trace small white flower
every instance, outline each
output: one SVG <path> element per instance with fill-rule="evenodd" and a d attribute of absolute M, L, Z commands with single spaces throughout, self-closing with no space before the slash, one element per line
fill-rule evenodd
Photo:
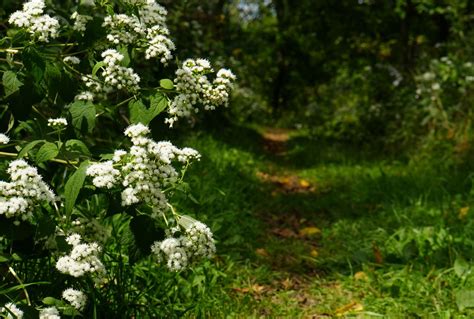
<path fill-rule="evenodd" d="M 78 101 L 82 100 L 83 101 L 88 101 L 92 102 L 94 99 L 94 94 L 92 92 L 86 91 L 84 91 L 75 96 L 74 100 Z"/>
<path fill-rule="evenodd" d="M 10 140 L 9 137 L 2 133 L 0 133 L 0 144 L 8 144 Z"/>
<path fill-rule="evenodd" d="M 0 181 L 0 215 L 4 215 L 8 218 L 19 217 L 23 220 L 30 220 L 33 216 L 33 208 L 43 202 L 51 202 L 55 200 L 55 195 L 44 182 L 36 169 L 30 166 L 23 160 L 15 160 L 9 164 L 7 171 L 11 178 L 11 182 Z"/>
<path fill-rule="evenodd" d="M 18 308 L 15 304 L 11 303 L 7 303 L 1 308 L 0 309 L 0 314 L 1 314 L 5 315 L 7 319 L 19 319 L 23 318 L 24 312 Z"/>
<path fill-rule="evenodd" d="M 93 177 L 93 183 L 95 186 L 100 188 L 105 187 L 109 189 L 117 185 L 120 181 L 120 171 L 119 171 L 113 167 L 113 161 L 105 161 L 107 162 L 93 164 L 88 167 L 86 171 L 86 174 Z"/>
<path fill-rule="evenodd" d="M 50 307 L 42 309 L 41 308 L 39 315 L 39 319 L 60 319 L 59 311 L 53 306 L 54 307 Z"/>
<path fill-rule="evenodd" d="M 67 126 L 68 124 L 67 120 L 64 118 L 55 118 L 53 119 L 48 119 L 48 126 L 55 128 L 62 128 Z"/>
<path fill-rule="evenodd" d="M 87 302 L 87 296 L 82 292 L 78 290 L 76 290 L 72 288 L 67 288 L 69 289 L 64 290 L 62 294 L 62 297 L 66 300 L 75 308 L 81 312 L 84 308 Z"/>
<path fill-rule="evenodd" d="M 97 243 L 93 243 L 89 244 L 81 243 L 79 234 L 73 234 L 67 238 L 67 239 L 73 247 L 69 255 L 63 256 L 58 259 L 56 263 L 56 268 L 62 273 L 70 275 L 74 277 L 80 277 L 86 274 L 92 274 L 98 277 L 102 277 L 105 272 L 105 268 L 98 256 L 101 250 Z"/>
<path fill-rule="evenodd" d="M 74 65 L 80 64 L 80 59 L 74 56 L 67 56 L 63 58 L 63 62 L 71 64 L 76 64 Z"/>

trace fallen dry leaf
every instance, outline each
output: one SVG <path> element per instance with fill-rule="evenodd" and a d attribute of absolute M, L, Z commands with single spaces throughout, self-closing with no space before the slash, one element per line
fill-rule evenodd
<path fill-rule="evenodd" d="M 321 233 L 321 231 L 319 228 L 315 227 L 306 227 L 299 230 L 299 235 L 303 237 L 310 237 Z"/>
<path fill-rule="evenodd" d="M 311 256 L 315 258 L 318 257 L 319 254 L 317 250 L 313 248 L 310 253 Z"/>
<path fill-rule="evenodd" d="M 336 309 L 335 313 L 337 317 L 343 316 L 349 312 L 358 312 L 363 310 L 364 309 L 362 304 L 358 303 L 359 302 L 352 301 L 352 302 L 341 307 L 337 309 Z"/>
<path fill-rule="evenodd" d="M 288 290 L 293 287 L 293 282 L 289 279 L 291 278 L 287 278 L 281 282 L 282 285 L 285 290 Z"/>
<path fill-rule="evenodd" d="M 468 207 L 464 207 L 460 208 L 458 216 L 459 219 L 464 219 L 467 215 L 469 211 L 470 208 L 467 206 Z"/>
<path fill-rule="evenodd" d="M 381 251 L 378 246 L 374 243 L 373 242 L 372 247 L 374 256 L 376 264 L 383 264 L 383 257 Z"/>
<path fill-rule="evenodd" d="M 354 279 L 363 281 L 367 281 L 368 280 L 368 276 L 365 272 L 361 271 L 354 273 Z"/>
<path fill-rule="evenodd" d="M 263 257 L 270 257 L 270 254 L 263 248 L 259 248 L 257 249 L 256 250 L 256 254 Z"/>
<path fill-rule="evenodd" d="M 296 233 L 292 230 L 288 228 L 275 228 L 271 231 L 275 234 L 285 238 L 292 238 L 297 237 Z"/>
<path fill-rule="evenodd" d="M 231 288 L 235 291 L 241 293 L 252 293 L 259 294 L 263 293 L 266 289 L 266 287 L 258 284 L 255 284 L 249 287 L 245 287 L 241 288 L 242 287 L 237 287 Z"/>
<path fill-rule="evenodd" d="M 300 186 L 303 188 L 308 188 L 312 185 L 309 182 L 303 179 L 299 181 Z"/>

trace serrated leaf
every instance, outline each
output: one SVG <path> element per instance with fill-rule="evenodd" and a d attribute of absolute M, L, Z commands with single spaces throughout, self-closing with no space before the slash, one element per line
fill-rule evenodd
<path fill-rule="evenodd" d="M 142 123 L 146 125 L 149 123 L 149 114 L 147 109 L 143 102 L 140 100 L 133 100 L 129 102 L 130 121 L 134 124 L 138 123 Z"/>
<path fill-rule="evenodd" d="M 162 93 L 158 92 L 150 98 L 150 111 L 149 109 L 151 119 L 150 120 L 150 121 L 158 115 L 164 110 L 165 110 L 168 105 L 168 102 L 166 98 Z"/>
<path fill-rule="evenodd" d="M 73 125 L 77 130 L 82 131 L 86 131 L 91 133 L 95 126 L 95 120 L 96 112 L 95 107 L 92 102 L 86 101 L 77 101 L 69 104 L 69 111 L 71 115 Z"/>
<path fill-rule="evenodd" d="M 474 290 L 470 290 L 464 289 L 456 292 L 455 297 L 458 308 L 462 311 L 467 308 L 473 308 L 474 306 Z"/>
<path fill-rule="evenodd" d="M 170 90 L 172 90 L 174 88 L 174 84 L 172 80 L 168 79 L 161 79 L 160 82 L 160 86 L 165 89 Z"/>
<path fill-rule="evenodd" d="M 5 93 L 5 97 L 7 97 L 14 93 L 18 91 L 23 84 L 22 82 L 18 80 L 17 75 L 15 72 L 11 71 L 5 71 L 2 77 L 2 81 Z"/>
<path fill-rule="evenodd" d="M 86 144 L 80 140 L 74 139 L 72 139 L 65 142 L 66 150 L 67 150 L 71 152 L 75 152 L 80 153 L 85 155 L 90 156 L 91 154 Z"/>
<path fill-rule="evenodd" d="M 89 165 L 89 161 L 84 161 L 79 167 L 69 178 L 65 185 L 65 209 L 67 216 L 71 213 L 76 201 L 80 191 L 82 189 L 86 176 L 86 170 Z"/>
<path fill-rule="evenodd" d="M 146 125 L 148 124 L 167 107 L 168 103 L 166 97 L 162 94 L 158 92 L 150 98 L 150 106 L 148 109 L 145 105 L 142 100 L 133 100 L 129 102 L 130 119 L 132 123 L 142 123 Z"/>
<path fill-rule="evenodd" d="M 36 140 L 29 143 L 24 147 L 21 150 L 18 155 L 18 158 L 21 158 L 27 155 L 29 151 L 33 149 L 36 146 L 41 143 L 47 142 L 44 140 Z"/>
<path fill-rule="evenodd" d="M 59 154 L 59 150 L 57 145 L 55 143 L 49 142 L 45 142 L 40 148 L 36 154 L 35 162 L 40 163 L 50 160 L 54 158 Z"/>

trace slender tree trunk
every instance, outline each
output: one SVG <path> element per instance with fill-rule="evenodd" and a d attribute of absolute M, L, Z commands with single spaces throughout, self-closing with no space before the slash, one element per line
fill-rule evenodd
<path fill-rule="evenodd" d="M 281 109 L 285 107 L 287 102 L 286 81 L 288 81 L 289 69 L 289 57 L 288 30 L 290 23 L 289 3 L 288 0 L 274 0 L 274 3 L 277 16 L 277 30 L 278 34 L 276 36 L 276 55 L 277 73 L 273 83 L 273 87 L 272 106 L 277 113 L 281 112 Z"/>
<path fill-rule="evenodd" d="M 405 14 L 403 18 L 402 16 L 400 27 L 400 39 L 402 51 L 401 54 L 402 64 L 405 70 L 409 71 L 415 63 L 414 47 L 412 42 L 410 38 L 410 30 L 412 26 L 412 20 L 416 13 L 416 9 L 412 1 L 413 0 L 407 0 L 405 10 Z"/>

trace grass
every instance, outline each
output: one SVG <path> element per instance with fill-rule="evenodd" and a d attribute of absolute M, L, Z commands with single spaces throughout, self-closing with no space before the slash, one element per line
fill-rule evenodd
<path fill-rule="evenodd" d="M 470 174 L 472 170 L 468 165 L 450 165 L 436 161 L 410 162 L 405 157 L 382 154 L 374 147 L 322 141 L 312 138 L 303 132 L 270 130 L 260 127 L 244 127 L 225 123 L 212 130 L 203 130 L 180 141 L 200 151 L 204 158 L 190 172 L 188 181 L 192 190 L 191 198 L 184 198 L 179 208 L 196 216 L 211 226 L 218 241 L 218 255 L 214 262 L 197 267 L 193 272 L 179 275 L 189 287 L 189 296 L 196 296 L 187 312 L 190 317 L 285 317 L 290 318 L 359 317 L 364 318 L 399 317 L 467 318 L 473 316 L 474 298 L 474 278 L 471 274 L 471 257 L 474 251 L 474 230 Z"/>

